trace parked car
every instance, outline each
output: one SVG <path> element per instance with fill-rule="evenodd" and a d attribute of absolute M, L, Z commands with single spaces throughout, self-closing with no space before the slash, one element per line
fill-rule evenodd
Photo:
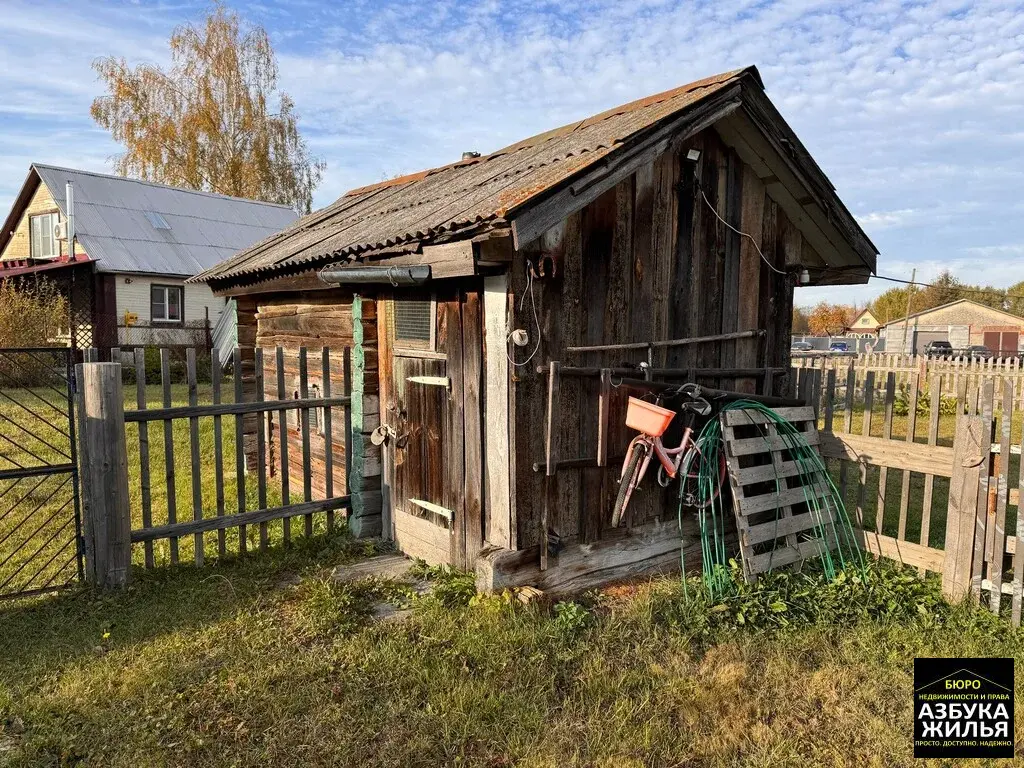
<path fill-rule="evenodd" d="M 813 350 L 813 345 L 808 342 L 799 341 L 791 343 L 791 352 L 808 352 Z"/>
<path fill-rule="evenodd" d="M 850 352 L 850 350 L 848 342 L 842 341 L 834 341 L 830 343 L 829 351 L 832 352 L 846 353 Z"/>
<path fill-rule="evenodd" d="M 925 348 L 925 355 L 929 358 L 944 358 L 953 356 L 953 348 L 949 341 L 940 341 L 932 341 L 927 344 Z"/>
<path fill-rule="evenodd" d="M 971 359 L 989 359 L 993 357 L 993 352 L 983 345 L 971 345 L 965 351 L 965 356 Z"/>

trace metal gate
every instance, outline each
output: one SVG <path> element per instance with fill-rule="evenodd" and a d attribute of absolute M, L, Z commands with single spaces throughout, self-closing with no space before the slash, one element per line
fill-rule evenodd
<path fill-rule="evenodd" d="M 0 599 L 33 595 L 60 589 L 81 580 L 83 572 L 81 524 L 73 395 L 74 387 L 72 350 L 68 348 L 0 348 Z"/>

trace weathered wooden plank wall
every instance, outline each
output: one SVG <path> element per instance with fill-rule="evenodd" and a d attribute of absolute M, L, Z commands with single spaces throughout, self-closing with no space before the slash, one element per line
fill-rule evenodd
<path fill-rule="evenodd" d="M 767 193 L 765 186 L 713 130 L 706 130 L 652 162 L 518 252 L 509 279 L 515 305 L 515 325 L 535 334 L 529 295 L 519 306 L 528 287 L 527 266 L 549 258 L 556 266 L 556 275 L 532 282 L 541 328 L 540 349 L 529 365 L 515 367 L 512 396 L 514 461 L 513 495 L 515 499 L 519 549 L 538 544 L 544 476 L 531 466 L 544 460 L 544 381 L 534 373 L 536 366 L 556 359 L 567 365 L 603 366 L 640 363 L 647 352 L 608 352 L 566 355 L 567 346 L 662 340 L 758 328 L 767 330 L 767 344 L 759 339 L 658 351 L 654 364 L 706 368 L 784 366 L 788 360 L 793 282 L 767 267 L 765 260 L 784 270 L 787 254 L 802 247 L 799 233 Z M 622 456 L 631 436 L 624 426 L 626 388 L 613 388 L 610 403 L 609 467 L 559 470 L 555 479 L 557 504 L 552 505 L 549 524 L 562 539 L 592 541 L 602 538 L 610 518 L 610 493 L 619 472 L 615 459 Z M 596 457 L 598 380 L 561 377 L 560 455 L 564 459 Z M 645 483 L 631 505 L 630 526 L 675 515 L 674 501 L 652 482 Z M 700 379 L 703 383 L 755 392 L 756 380 Z M 753 236 L 753 240 L 734 234 L 718 217 Z M 684 159 L 692 147 L 702 152 L 696 165 Z M 771 391 L 783 392 L 787 382 L 779 375 Z"/>
<path fill-rule="evenodd" d="M 335 409 L 331 422 L 333 438 L 332 475 L 334 493 L 353 495 L 352 515 L 366 518 L 361 524 L 363 534 L 379 528 L 381 457 L 380 449 L 370 443 L 368 436 L 379 425 L 379 414 L 376 306 L 374 299 L 359 299 L 357 318 L 353 317 L 353 294 L 343 290 L 261 295 L 239 299 L 253 303 L 246 313 L 239 304 L 240 334 L 243 321 L 256 346 L 264 349 L 264 381 L 278 381 L 277 347 L 282 347 L 285 390 L 288 397 L 296 397 L 301 387 L 299 367 L 300 348 L 306 347 L 308 374 L 307 386 L 311 392 L 324 392 L 322 349 L 328 347 L 331 390 L 338 392 L 345 390 L 346 353 L 353 372 L 353 404 L 347 419 L 343 409 Z M 303 469 L 302 420 L 297 412 L 290 412 L 286 421 L 287 439 L 282 442 L 278 420 L 266 418 L 266 424 L 246 426 L 247 434 L 263 427 L 272 471 L 281 472 L 282 444 L 287 446 L 290 487 L 302 491 L 307 481 Z M 322 413 L 310 413 L 309 450 L 312 498 L 326 498 L 326 432 Z M 360 487 L 349 488 L 346 469 L 354 464 L 360 477 Z M 346 455 L 346 424 L 355 424 L 350 457 Z M 273 387 L 264 397 L 272 400 L 278 395 Z M 253 386 L 246 398 L 256 397 Z"/>

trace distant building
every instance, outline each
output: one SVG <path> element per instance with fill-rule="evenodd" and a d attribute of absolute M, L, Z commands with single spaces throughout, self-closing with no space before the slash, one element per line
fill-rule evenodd
<path fill-rule="evenodd" d="M 865 308 L 853 321 L 846 329 L 844 335 L 848 337 L 873 339 L 877 337 L 880 324 L 877 319 L 868 308 Z"/>
<path fill-rule="evenodd" d="M 1024 318 L 965 299 L 956 301 L 898 319 L 880 327 L 880 337 L 884 339 L 886 352 L 921 354 L 930 341 L 948 341 L 954 349 L 964 349 L 973 345 L 983 345 L 997 355 L 1016 355 L 1020 350 L 1024 335 Z"/>
<path fill-rule="evenodd" d="M 0 233 L 0 279 L 30 280 L 44 276 L 69 298 L 68 342 L 75 347 L 198 346 L 210 342 L 211 332 L 225 308 L 225 298 L 214 295 L 206 284 L 185 284 L 185 280 L 296 221 L 297 212 L 286 206 L 167 186 L 129 178 L 61 168 L 33 163 Z M 62 227 L 67 228 L 66 183 L 73 182 L 76 238 L 73 261 Z M 234 325 L 233 312 L 224 319 Z"/>

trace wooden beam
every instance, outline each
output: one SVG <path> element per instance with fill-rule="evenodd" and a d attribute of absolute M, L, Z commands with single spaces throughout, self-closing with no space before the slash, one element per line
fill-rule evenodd
<path fill-rule="evenodd" d="M 346 496 L 330 499 L 292 504 L 274 508 L 207 518 L 136 530 L 131 532 L 131 542 L 136 543 L 225 529 L 237 526 L 247 525 L 327 511 L 334 511 L 350 508 L 350 498 Z"/>
<path fill-rule="evenodd" d="M 516 586 L 531 585 L 553 596 L 578 593 L 616 580 L 679 571 L 681 548 L 688 569 L 700 571 L 701 563 L 701 546 L 695 517 L 686 516 L 682 535 L 675 520 L 668 523 L 651 523 L 633 528 L 631 532 L 621 529 L 606 532 L 605 538 L 590 544 L 571 542 L 556 557 L 552 557 L 546 570 L 540 568 L 538 546 L 519 551 L 491 547 L 485 550 L 477 560 L 476 573 L 478 591 L 498 591 Z M 726 546 L 731 550 L 735 545 L 735 534 L 726 539 Z"/>
<path fill-rule="evenodd" d="M 653 132 L 633 147 L 612 152 L 594 168 L 556 188 L 541 201 L 531 200 L 519 210 L 508 214 L 512 222 L 514 245 L 518 251 L 573 212 L 579 210 L 643 166 L 665 153 L 675 143 L 684 141 L 739 109 L 740 86 L 736 84 Z"/>
<path fill-rule="evenodd" d="M 954 465 L 954 448 L 902 442 L 854 434 L 822 432 L 820 451 L 823 457 L 841 459 L 849 461 L 946 477 L 951 477 Z"/>
<path fill-rule="evenodd" d="M 990 423 L 982 416 L 958 416 L 954 444 L 953 471 L 950 485 L 946 524 L 945 553 L 942 581 L 943 593 L 951 600 L 961 600 L 970 592 L 976 530 L 976 514 L 978 506 L 981 471 L 985 458 L 982 446 L 988 446 L 990 441 Z"/>
<path fill-rule="evenodd" d="M 506 337 L 509 301 L 506 273 L 485 278 L 483 303 L 484 315 L 485 376 L 486 388 L 484 432 L 485 436 L 485 449 L 486 535 L 487 543 L 510 549 L 515 548 L 516 534 L 510 501 L 509 410 L 509 364 L 507 356 Z"/>
<path fill-rule="evenodd" d="M 331 398 L 310 398 L 300 399 L 266 400 L 259 402 L 241 402 L 188 406 L 176 406 L 164 408 L 125 411 L 124 417 L 125 423 L 158 421 L 168 419 L 231 415 L 240 415 L 273 411 L 318 408 L 349 405 L 351 397 L 333 397 Z"/>
<path fill-rule="evenodd" d="M 131 567 L 129 490 L 121 370 L 121 365 L 114 363 L 87 363 L 76 366 L 81 452 L 80 456 L 81 484 L 84 495 L 84 533 L 87 582 L 98 588 L 119 588 L 128 585 Z"/>

